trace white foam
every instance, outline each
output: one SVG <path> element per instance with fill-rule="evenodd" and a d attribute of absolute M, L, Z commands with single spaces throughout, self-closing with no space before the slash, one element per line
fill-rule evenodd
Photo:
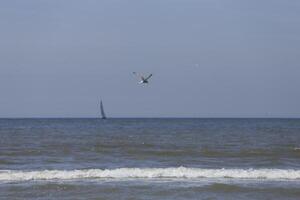
<path fill-rule="evenodd" d="M 143 178 L 147 179 L 156 178 L 175 178 L 173 179 L 181 178 L 192 179 L 211 178 L 256 179 L 262 179 L 279 180 L 277 179 L 295 180 L 300 179 L 300 170 L 286 169 L 211 169 L 191 168 L 180 167 L 176 168 L 136 168 L 102 169 L 73 170 L 66 171 L 62 170 L 54 170 L 32 171 L 3 170 L 0 170 L 0 181 L 16 181 L 39 180 L 52 180 L 83 179 L 94 178 L 92 179 L 111 178 L 117 179 L 136 178 Z"/>

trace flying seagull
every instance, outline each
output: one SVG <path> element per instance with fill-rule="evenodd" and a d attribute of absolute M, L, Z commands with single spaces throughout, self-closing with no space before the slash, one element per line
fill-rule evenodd
<path fill-rule="evenodd" d="M 143 84 L 147 84 L 150 82 L 148 81 L 152 76 L 152 74 L 151 74 L 147 77 L 145 78 L 144 76 L 140 75 L 139 75 L 135 72 L 132 73 L 137 76 L 142 80 L 138 83 Z"/>

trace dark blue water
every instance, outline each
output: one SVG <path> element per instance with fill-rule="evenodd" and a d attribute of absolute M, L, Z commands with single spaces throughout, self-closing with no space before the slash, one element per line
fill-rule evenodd
<path fill-rule="evenodd" d="M 300 119 L 110 119 L 106 120 L 94 119 L 0 119 L 0 198 L 7 199 L 114 199 L 242 199 L 300 199 Z"/>

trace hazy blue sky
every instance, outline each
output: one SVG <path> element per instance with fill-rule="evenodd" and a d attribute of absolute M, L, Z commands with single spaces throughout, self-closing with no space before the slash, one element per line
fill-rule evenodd
<path fill-rule="evenodd" d="M 96 117 L 99 113 L 99 99 L 103 98 L 107 114 L 114 117 L 273 117 L 300 117 L 300 1 L 296 0 L 25 0 L 0 0 L 0 117 Z M 132 75 L 133 71 L 155 74 L 148 86 L 137 85 L 137 79 Z"/>

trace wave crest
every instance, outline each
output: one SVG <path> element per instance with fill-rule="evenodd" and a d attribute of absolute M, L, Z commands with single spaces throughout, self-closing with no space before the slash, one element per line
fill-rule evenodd
<path fill-rule="evenodd" d="M 264 179 L 279 180 L 277 179 L 295 180 L 300 179 L 300 170 L 288 169 L 209 169 L 193 168 L 179 167 L 177 168 L 130 168 L 108 169 L 95 169 L 73 170 L 66 171 L 62 170 L 54 170 L 32 171 L 4 170 L 0 170 L 0 181 L 16 181 L 39 180 L 53 180 L 57 179 L 61 180 L 74 179 L 83 179 L 112 178 L 116 179 L 133 178 L 143 178 L 147 179 L 156 178 L 175 178 L 173 179 L 182 178 L 189 179 L 212 178 L 221 178 L 254 179 Z"/>

